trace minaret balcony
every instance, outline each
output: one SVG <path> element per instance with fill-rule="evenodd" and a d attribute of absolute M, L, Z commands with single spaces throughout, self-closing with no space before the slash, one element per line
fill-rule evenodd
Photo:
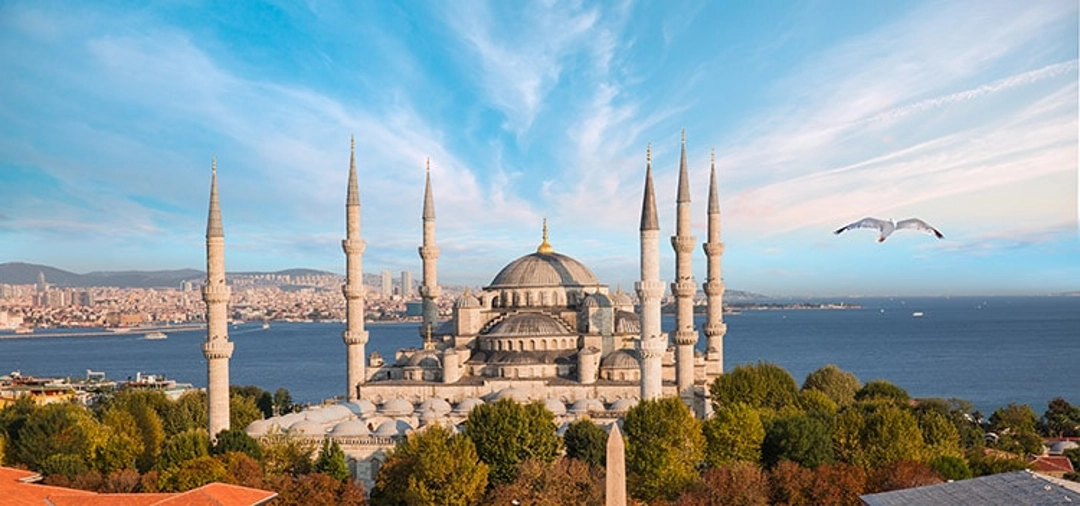
<path fill-rule="evenodd" d="M 696 294 L 697 286 L 692 280 L 682 281 L 671 284 L 671 292 L 677 297 L 685 298 L 686 297 L 692 297 Z"/>
<path fill-rule="evenodd" d="M 441 288 L 437 285 L 421 285 L 419 288 L 420 295 L 424 298 L 429 298 L 433 299 L 439 297 L 441 294 Z"/>
<path fill-rule="evenodd" d="M 211 341 L 203 343 L 202 348 L 203 354 L 208 360 L 219 359 L 230 359 L 233 352 L 234 344 L 226 339 L 215 339 Z"/>
<path fill-rule="evenodd" d="M 673 339 L 676 345 L 692 345 L 696 343 L 698 338 L 698 332 L 692 328 L 688 330 L 681 330 L 674 332 Z"/>
<path fill-rule="evenodd" d="M 722 323 L 706 323 L 703 328 L 704 332 L 707 337 L 722 336 L 726 333 L 726 324 Z"/>
<path fill-rule="evenodd" d="M 703 244 L 704 252 L 709 256 L 718 256 L 722 254 L 724 250 L 724 242 L 718 242 L 714 243 L 712 242 L 708 242 Z"/>
<path fill-rule="evenodd" d="M 349 284 L 342 284 L 342 292 L 345 298 L 349 300 L 355 300 L 360 299 L 364 296 L 366 291 L 363 285 Z"/>
<path fill-rule="evenodd" d="M 363 345 L 367 343 L 369 338 L 369 332 L 365 330 L 363 331 L 353 331 L 347 330 L 342 333 L 343 342 L 347 345 Z"/>
<path fill-rule="evenodd" d="M 638 343 L 638 349 L 643 359 L 662 358 L 666 352 L 667 348 L 667 342 L 666 335 L 662 334 L 658 336 L 654 336 L 650 338 L 643 338 Z"/>
<path fill-rule="evenodd" d="M 696 243 L 695 237 L 690 235 L 676 235 L 671 237 L 671 242 L 674 250 L 678 253 L 682 253 L 687 254 L 692 252 Z"/>
<path fill-rule="evenodd" d="M 231 293 L 231 289 L 223 283 L 213 284 L 207 283 L 202 289 L 203 300 L 208 304 L 225 303 L 229 300 Z"/>
<path fill-rule="evenodd" d="M 363 254 L 366 248 L 366 241 L 361 239 L 353 238 L 343 240 L 342 243 L 343 251 L 348 255 L 359 254 Z"/>
<path fill-rule="evenodd" d="M 720 282 L 707 282 L 703 284 L 703 290 L 706 295 L 710 297 L 721 296 L 725 293 L 725 287 L 724 283 Z"/>
<path fill-rule="evenodd" d="M 434 260 L 438 258 L 440 253 L 439 247 L 435 246 L 422 246 L 418 248 L 420 257 L 424 260 Z"/>
<path fill-rule="evenodd" d="M 640 299 L 658 299 L 663 296 L 664 288 L 664 283 L 660 281 L 639 281 L 635 283 L 636 291 Z"/>

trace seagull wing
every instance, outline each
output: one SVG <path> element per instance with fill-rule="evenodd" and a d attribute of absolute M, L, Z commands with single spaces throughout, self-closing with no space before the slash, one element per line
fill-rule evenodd
<path fill-rule="evenodd" d="M 939 239 L 943 239 L 943 235 L 937 229 L 920 219 L 914 218 L 910 218 L 897 222 L 896 229 L 910 229 L 922 231 L 933 234 L 935 236 Z"/>
<path fill-rule="evenodd" d="M 880 231 L 884 234 L 887 229 L 891 232 L 892 224 L 888 221 L 870 217 L 866 217 L 858 221 L 849 224 L 835 231 L 836 235 L 848 230 L 860 228 L 872 228 Z"/>

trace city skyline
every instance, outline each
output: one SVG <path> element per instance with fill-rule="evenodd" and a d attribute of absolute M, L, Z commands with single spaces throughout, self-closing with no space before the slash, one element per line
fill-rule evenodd
<path fill-rule="evenodd" d="M 73 272 L 202 268 L 211 157 L 216 154 L 228 272 L 309 268 L 343 273 L 344 208 L 350 136 L 355 136 L 367 273 L 418 271 L 425 159 L 430 159 L 437 223 L 440 283 L 485 286 L 501 266 L 537 248 L 546 216 L 554 249 L 584 262 L 605 283 L 631 291 L 638 272 L 637 234 L 647 145 L 651 142 L 661 239 L 661 279 L 672 280 L 676 182 L 681 130 L 686 129 L 693 225 L 697 243 L 704 242 L 710 151 L 715 150 L 725 248 L 723 270 L 727 287 L 779 296 L 1037 294 L 1080 290 L 1077 191 L 1078 20 L 1076 2 L 1052 1 L 1033 4 L 975 2 L 876 4 L 841 2 L 762 5 L 600 3 L 541 5 L 488 3 L 155 5 L 134 9 L 112 3 L 13 2 L 0 7 L 0 60 L 10 72 L 0 83 L 0 260 L 52 265 Z M 879 245 L 874 232 L 861 230 L 834 237 L 832 230 L 865 216 L 926 219 L 945 234 L 944 240 L 901 232 Z M 694 253 L 694 280 L 704 282 L 706 261 L 699 246 Z"/>

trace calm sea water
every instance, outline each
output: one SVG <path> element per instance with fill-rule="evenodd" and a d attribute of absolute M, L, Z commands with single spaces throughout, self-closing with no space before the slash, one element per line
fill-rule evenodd
<path fill-rule="evenodd" d="M 762 360 L 783 365 L 800 383 L 810 371 L 831 363 L 856 374 L 861 380 L 888 379 L 917 397 L 958 397 L 969 401 L 986 413 L 1011 402 L 1029 404 L 1041 415 L 1050 399 L 1059 395 L 1080 404 L 1080 297 L 850 299 L 862 309 L 834 310 L 759 310 L 724 316 L 729 329 L 725 339 L 725 369 Z M 200 349 L 206 331 L 172 331 L 166 340 L 144 340 L 138 333 L 100 337 L 42 337 L 64 331 L 39 331 L 34 338 L 0 339 L 0 372 L 18 370 L 27 375 L 84 377 L 87 369 L 105 372 L 111 379 L 124 379 L 139 372 L 152 373 L 203 387 L 206 382 L 206 365 Z M 230 338 L 236 343 L 229 374 L 233 385 L 254 384 L 268 390 L 287 387 L 298 402 L 315 402 L 344 393 L 345 371 L 341 323 L 275 323 L 266 331 L 256 322 L 230 328 Z M 378 351 L 390 361 L 396 348 L 420 345 L 416 323 L 406 324 L 369 324 L 368 352 Z M 671 318 L 665 317 L 665 329 L 672 326 Z"/>

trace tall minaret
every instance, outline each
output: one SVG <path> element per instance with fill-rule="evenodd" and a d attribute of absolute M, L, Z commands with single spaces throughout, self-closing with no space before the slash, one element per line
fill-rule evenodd
<path fill-rule="evenodd" d="M 206 237 L 207 261 L 207 278 L 203 288 L 203 299 L 207 307 L 207 338 L 202 347 L 208 366 L 208 430 L 213 441 L 219 432 L 230 429 L 229 361 L 234 345 L 228 339 L 228 323 L 227 304 L 230 297 L 230 289 L 226 283 L 224 251 L 224 237 L 216 179 L 216 157 L 212 162 L 212 179 Z"/>
<path fill-rule="evenodd" d="M 667 338 L 661 331 L 660 315 L 661 316 L 660 300 L 663 293 L 664 285 L 659 279 L 659 229 L 651 170 L 651 145 L 647 152 L 647 167 L 640 227 L 640 259 L 641 279 L 635 286 L 640 300 L 641 308 L 640 320 L 641 336 L 638 345 L 641 358 L 641 396 L 643 400 L 658 399 L 662 394 L 662 357 L 666 350 Z"/>
<path fill-rule="evenodd" d="M 360 225 L 360 205 L 355 158 L 355 140 L 351 137 L 350 160 L 346 205 L 346 238 L 341 242 L 346 258 L 346 282 L 341 288 L 346 301 L 346 329 L 342 335 L 346 347 L 347 359 L 347 400 L 351 401 L 359 399 L 359 386 L 365 382 L 365 346 L 368 341 L 368 333 L 364 327 L 364 295 L 362 257 L 367 243 L 361 238 Z"/>
<path fill-rule="evenodd" d="M 676 234 L 670 238 L 676 256 L 675 279 L 671 286 L 676 306 L 675 331 L 673 337 L 676 347 L 676 377 L 679 395 L 690 404 L 693 400 L 694 372 L 694 347 L 697 341 L 698 334 L 694 326 L 693 300 L 697 287 L 693 279 L 692 253 L 696 240 L 691 234 L 691 207 L 686 155 L 686 135 L 683 129 L 681 155 L 678 182 Z"/>
<path fill-rule="evenodd" d="M 442 292 L 437 283 L 437 261 L 439 254 L 439 249 L 435 241 L 435 215 L 431 184 L 430 169 L 430 158 L 426 165 L 426 182 L 422 220 L 423 224 L 423 242 L 419 250 L 423 268 L 423 280 L 419 290 L 422 298 L 422 324 L 419 330 L 422 337 L 428 338 L 433 332 L 438 319 L 437 299 Z"/>
<path fill-rule="evenodd" d="M 708 209 L 708 241 L 703 245 L 707 258 L 707 281 L 702 285 L 707 298 L 707 313 L 704 329 L 707 347 L 706 352 L 706 374 L 709 380 L 723 373 L 723 338 L 726 332 L 726 326 L 723 322 L 722 313 L 722 300 L 725 289 L 721 271 L 721 256 L 725 246 L 720 240 L 721 229 L 715 165 L 715 154 L 711 158 L 710 181 Z"/>

